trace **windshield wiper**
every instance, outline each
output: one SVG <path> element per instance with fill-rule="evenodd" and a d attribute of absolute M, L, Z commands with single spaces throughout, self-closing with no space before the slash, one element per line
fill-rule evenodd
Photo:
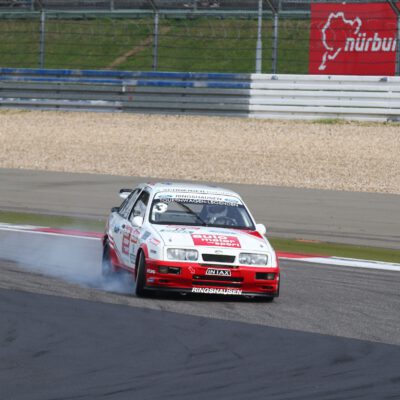
<path fill-rule="evenodd" d="M 178 204 L 183 208 L 189 212 L 189 214 L 195 216 L 195 217 L 202 225 L 203 226 L 208 226 L 208 224 L 195 212 L 189 207 L 186 205 L 179 202 L 176 202 L 176 204 Z"/>

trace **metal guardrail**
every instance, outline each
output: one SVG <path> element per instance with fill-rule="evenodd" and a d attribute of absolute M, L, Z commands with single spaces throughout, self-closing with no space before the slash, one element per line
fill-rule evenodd
<path fill-rule="evenodd" d="M 124 112 L 241 116 L 255 118 L 306 119 L 338 118 L 345 119 L 387 121 L 400 121 L 400 77 L 390 77 L 328 76 L 244 74 L 154 72 L 142 72 L 22 69 L 0 68 L 0 108 L 27 108 Z"/>
<path fill-rule="evenodd" d="M 250 117 L 263 118 L 298 119 L 337 119 L 383 121 L 400 121 L 400 77 L 354 76 L 299 75 L 279 75 L 253 74 L 250 95 L 250 102 L 249 111 Z"/>
<path fill-rule="evenodd" d="M 95 110 L 121 112 L 166 113 L 182 113 L 216 115 L 247 115 L 249 102 L 250 74 L 213 74 L 191 73 L 135 72 L 66 70 L 38 70 L 1 68 L 0 73 L 0 107 L 15 107 L 70 110 Z"/>

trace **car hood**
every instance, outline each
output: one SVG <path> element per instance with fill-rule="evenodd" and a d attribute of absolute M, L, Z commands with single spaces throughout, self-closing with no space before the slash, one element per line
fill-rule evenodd
<path fill-rule="evenodd" d="M 193 247 L 211 247 L 217 249 L 232 249 L 261 252 L 271 251 L 272 249 L 267 240 L 256 231 L 230 229 L 210 227 L 158 225 L 153 225 L 153 227 L 161 237 L 166 246 L 175 246 L 188 248 Z"/>

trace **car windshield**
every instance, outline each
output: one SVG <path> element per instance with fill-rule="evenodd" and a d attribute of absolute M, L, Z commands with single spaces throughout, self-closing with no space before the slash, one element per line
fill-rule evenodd
<path fill-rule="evenodd" d="M 150 222 L 157 224 L 178 225 L 203 226 L 209 226 L 227 228 L 231 227 L 239 229 L 255 230 L 254 225 L 250 216 L 243 204 L 238 198 L 231 196 L 209 195 L 202 195 L 187 193 L 157 193 L 152 203 L 150 214 Z"/>

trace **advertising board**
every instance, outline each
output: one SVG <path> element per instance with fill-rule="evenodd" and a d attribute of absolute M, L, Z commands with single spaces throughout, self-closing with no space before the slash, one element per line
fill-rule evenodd
<path fill-rule="evenodd" d="M 388 3 L 312 3 L 311 8 L 311 17 L 309 63 L 309 74 L 340 75 L 395 75 L 396 58 L 397 16 Z"/>

